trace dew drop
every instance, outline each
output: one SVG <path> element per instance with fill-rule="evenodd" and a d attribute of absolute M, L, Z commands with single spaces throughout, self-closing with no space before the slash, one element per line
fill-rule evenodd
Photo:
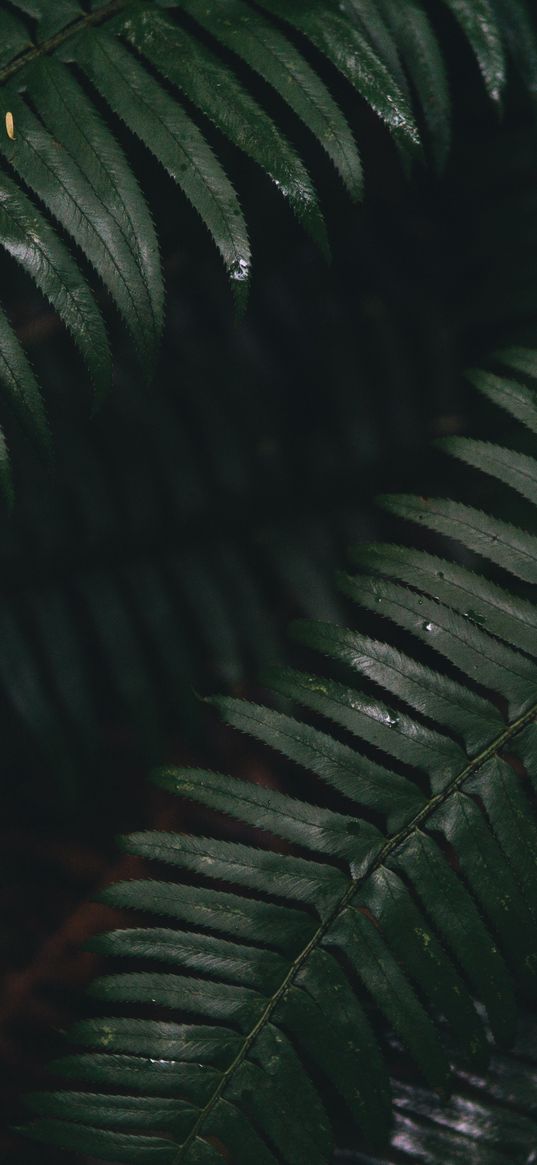
<path fill-rule="evenodd" d="M 467 610 L 469 611 L 464 612 L 466 618 L 471 620 L 479 625 L 485 625 L 486 621 L 485 617 L 480 614 L 472 609 Z"/>
<path fill-rule="evenodd" d="M 230 271 L 232 278 L 237 281 L 244 281 L 248 279 L 249 273 L 249 262 L 245 259 L 239 259 L 232 264 Z"/>

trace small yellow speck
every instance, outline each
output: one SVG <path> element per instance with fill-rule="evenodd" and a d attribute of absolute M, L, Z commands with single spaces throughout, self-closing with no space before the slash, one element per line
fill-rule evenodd
<path fill-rule="evenodd" d="M 5 116 L 5 121 L 6 131 L 8 136 L 11 140 L 15 140 L 14 120 L 12 112 L 7 112 Z"/>

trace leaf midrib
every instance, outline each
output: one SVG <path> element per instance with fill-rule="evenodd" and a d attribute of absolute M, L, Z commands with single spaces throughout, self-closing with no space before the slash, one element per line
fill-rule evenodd
<path fill-rule="evenodd" d="M 326 933 L 351 902 L 362 885 L 386 860 L 389 855 L 397 848 L 432 815 L 436 809 L 458 791 L 468 777 L 474 773 L 530 722 L 537 716 L 537 702 L 532 707 L 495 737 L 493 741 L 465 766 L 463 770 L 442 791 L 431 798 L 403 829 L 389 839 L 359 878 L 352 881 L 329 915 L 320 925 L 308 943 L 292 963 L 282 983 L 270 998 L 261 1016 L 245 1039 L 242 1048 L 221 1078 L 211 1097 L 200 1113 L 191 1131 L 172 1160 L 172 1165 L 179 1165 L 182 1157 L 202 1131 L 204 1123 L 222 1096 L 231 1078 L 244 1061 L 257 1037 L 271 1019 L 273 1012 L 310 955 L 317 947 Z"/>
<path fill-rule="evenodd" d="M 57 33 L 31 48 L 0 70 L 0 85 L 5 82 L 32 61 L 41 57 L 48 55 L 61 45 L 87 28 L 101 24 L 131 3 L 131 0 L 109 0 L 109 2 L 101 8 L 93 12 L 86 14 Z"/>

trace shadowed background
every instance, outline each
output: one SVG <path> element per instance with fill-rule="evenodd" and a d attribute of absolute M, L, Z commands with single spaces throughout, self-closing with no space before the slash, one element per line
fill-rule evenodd
<path fill-rule="evenodd" d="M 95 888 L 131 866 L 115 852 L 114 834 L 133 827 L 178 824 L 177 811 L 144 784 L 149 766 L 165 761 L 195 761 L 277 783 L 279 765 L 253 759 L 247 745 L 223 732 L 199 697 L 218 689 L 253 694 L 262 665 L 283 657 L 287 621 L 298 613 L 321 618 L 345 617 L 333 577 L 350 543 L 391 530 L 373 505 L 378 490 L 443 488 L 448 468 L 427 446 L 432 435 L 472 430 L 474 404 L 463 385 L 462 369 L 504 341 L 532 340 L 537 306 L 537 134 L 531 102 L 513 86 L 501 123 L 481 92 L 466 46 L 453 35 L 457 76 L 455 147 L 445 175 L 436 180 L 422 170 L 407 180 L 385 132 L 364 112 L 359 137 L 368 144 L 368 198 L 364 207 L 352 209 L 317 155 L 321 197 L 331 229 L 333 260 L 328 268 L 263 178 L 239 161 L 247 205 L 259 208 L 251 226 L 256 258 L 250 306 L 239 321 L 212 245 L 177 193 L 144 158 L 144 180 L 152 186 L 168 291 L 167 329 L 157 376 L 151 385 L 141 384 L 136 363 L 118 335 L 115 391 L 94 417 L 54 315 L 6 258 L 0 264 L 13 318 L 46 384 L 57 449 L 52 468 L 18 438 L 15 468 L 17 499 L 13 516 L 2 515 L 0 530 L 0 726 L 4 759 L 0 949 L 6 977 L 0 1017 L 6 1127 L 2 1150 L 12 1163 L 57 1160 L 57 1154 L 16 1142 L 8 1127 L 19 1114 L 19 1095 L 43 1081 L 43 1066 L 95 966 L 95 957 L 80 953 L 79 942 L 108 922 L 110 913 L 87 902 Z M 529 1147 L 520 1146 L 520 1164 L 529 1161 Z M 367 1160 L 342 1153 L 337 1162 Z M 238 163 L 229 146 L 229 169 Z"/>

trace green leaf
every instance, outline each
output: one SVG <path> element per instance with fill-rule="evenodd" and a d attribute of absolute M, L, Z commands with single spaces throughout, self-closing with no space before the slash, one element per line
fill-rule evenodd
<path fill-rule="evenodd" d="M 348 20 L 363 32 L 378 56 L 382 59 L 389 70 L 397 80 L 399 85 L 408 97 L 408 89 L 399 54 L 399 37 L 394 35 L 387 12 L 383 13 L 382 6 L 371 5 L 368 0 L 342 0 L 339 6 L 340 12 L 344 13 Z"/>
<path fill-rule="evenodd" d="M 503 961 L 470 896 L 432 840 L 420 831 L 416 832 L 401 845 L 395 857 L 390 858 L 388 865 L 411 882 L 427 911 L 487 1008 L 490 1023 L 497 1040 L 504 1045 L 512 1041 L 515 1028 L 515 1007 L 511 984 Z"/>
<path fill-rule="evenodd" d="M 0 14 L 0 68 L 4 67 L 25 50 L 31 47 L 32 41 L 27 28 L 21 20 L 5 9 Z"/>
<path fill-rule="evenodd" d="M 471 680 L 500 693 L 508 699 L 513 714 L 517 714 L 530 706 L 537 693 L 535 667 L 531 661 L 494 639 L 477 625 L 469 615 L 460 615 L 432 599 L 424 600 L 418 593 L 381 578 L 348 578 L 344 576 L 341 581 L 343 591 L 361 605 L 378 614 L 390 619 L 446 658 Z"/>
<path fill-rule="evenodd" d="M 405 966 L 408 974 L 435 1011 L 445 1014 L 455 1040 L 469 1064 L 481 1071 L 487 1066 L 489 1055 L 486 1033 L 467 989 L 454 966 L 446 955 L 429 922 L 415 903 L 402 880 L 386 867 L 379 867 L 360 891 L 358 900 L 377 921 L 387 942 L 398 961 Z"/>
<path fill-rule="evenodd" d="M 255 736 L 298 764 L 310 769 L 345 796 L 364 805 L 390 812 L 393 820 L 400 823 L 408 818 L 421 802 L 420 792 L 410 782 L 394 773 L 388 772 L 379 765 L 356 753 L 347 746 L 336 741 L 332 737 L 279 712 L 229 697 L 220 697 L 213 701 L 226 722 L 239 730 Z M 364 860 L 368 859 L 373 839 L 364 834 Z"/>
<path fill-rule="evenodd" d="M 2 175 L 0 195 L 0 244 L 27 273 L 54 308 L 71 334 L 89 371 L 98 394 L 106 393 L 111 379 L 111 363 L 106 334 L 101 314 L 86 282 L 64 243 L 29 199 L 7 175 Z"/>
<path fill-rule="evenodd" d="M 360 860 L 364 845 L 366 853 L 380 838 L 380 834 L 370 826 L 328 809 L 296 800 L 275 790 L 221 774 L 197 769 L 166 768 L 154 774 L 153 780 L 159 786 L 178 795 L 226 814 L 240 821 L 316 853 L 353 860 Z"/>
<path fill-rule="evenodd" d="M 277 1160 L 272 1151 L 256 1130 L 251 1122 L 245 1119 L 240 1109 L 226 1100 L 219 1100 L 209 1117 L 207 1124 L 207 1131 L 228 1147 L 238 1165 L 248 1165 L 253 1161 L 260 1165 L 277 1165 Z"/>
<path fill-rule="evenodd" d="M 437 168 L 442 171 L 446 163 L 451 141 L 451 97 L 444 59 L 440 45 L 427 13 L 418 0 L 406 0 L 403 5 L 394 0 L 384 0 L 387 18 L 391 20 L 402 60 L 409 77 L 415 88 L 429 134 L 429 146 Z"/>
<path fill-rule="evenodd" d="M 467 378 L 472 384 L 495 404 L 505 409 L 533 432 L 537 432 L 537 398 L 534 390 L 521 383 L 477 369 L 467 372 Z M 509 367 L 513 367 L 515 371 L 531 373 L 532 366 L 537 376 L 537 368 L 534 359 L 527 368 L 524 351 L 512 349 L 497 353 L 498 358 Z"/>
<path fill-rule="evenodd" d="M 328 951 L 318 949 L 297 976 L 294 985 L 278 1007 L 277 1016 L 324 1077 L 334 1085 L 345 1102 L 350 1113 L 362 1128 L 370 1144 L 382 1146 L 384 1131 L 391 1123 L 389 1083 L 377 1041 L 366 1014 L 337 960 Z"/>
<path fill-rule="evenodd" d="M 354 672 L 386 689 L 421 713 L 428 715 L 437 723 L 453 730 L 462 738 L 467 749 L 473 750 L 483 746 L 502 723 L 499 713 L 490 703 L 460 684 L 426 666 L 389 644 L 374 640 L 351 630 L 329 624 L 301 621 L 293 625 L 294 636 L 301 642 L 329 657 L 344 663 Z"/>
<path fill-rule="evenodd" d="M 87 75 L 116 114 L 145 144 L 184 193 L 207 227 L 222 257 L 239 300 L 245 297 L 250 269 L 250 251 L 245 223 L 237 196 L 224 170 L 198 128 L 182 108 L 136 59 L 132 53 L 100 30 L 99 35 L 88 31 L 81 37 L 76 49 L 77 58 Z"/>
<path fill-rule="evenodd" d="M 345 881 L 336 869 L 287 855 L 284 864 L 279 855 L 240 844 L 204 838 L 192 838 L 160 832 L 133 834 L 123 840 L 124 849 L 150 859 L 171 864 L 211 878 L 262 892 L 275 894 L 285 899 L 320 907 L 322 916 L 340 895 Z"/>
<path fill-rule="evenodd" d="M 108 1002 L 123 1002 L 151 1004 L 174 1011 L 178 1010 L 236 1024 L 246 1030 L 256 1016 L 260 1016 L 263 1005 L 263 996 L 246 987 L 188 978 L 184 976 L 161 973 L 133 973 L 106 976 L 93 982 L 90 990 L 93 997 Z"/>
<path fill-rule="evenodd" d="M 516 66 L 530 94 L 535 97 L 537 93 L 537 31 L 535 26 L 534 15 L 524 0 L 493 0 L 495 9 L 500 18 L 506 41 L 511 51 Z"/>
<path fill-rule="evenodd" d="M 262 0 L 262 7 L 294 27 L 311 41 L 336 67 L 388 126 L 395 139 L 406 150 L 415 153 L 419 150 L 420 141 L 411 106 L 396 80 L 355 24 L 346 20 L 331 6 L 312 5 L 306 0 L 298 0 L 290 7 L 281 0 Z"/>
<path fill-rule="evenodd" d="M 537 379 L 537 355 L 534 349 L 517 346 L 499 349 L 495 354 L 496 359 L 503 365 L 510 369 L 514 370 L 533 380 Z M 470 370 L 473 375 L 476 370 Z"/>
<path fill-rule="evenodd" d="M 470 438 L 446 438 L 436 442 L 440 448 L 470 465 L 498 479 L 519 493 L 533 504 L 537 503 L 537 463 L 532 457 L 485 442 L 476 441 Z"/>
<path fill-rule="evenodd" d="M 482 576 L 460 565 L 412 548 L 380 544 L 371 546 L 366 544 L 355 548 L 352 556 L 357 565 L 380 574 L 393 577 L 444 603 L 472 622 L 514 646 L 537 656 L 537 613 L 533 604 L 506 591 Z"/>
<path fill-rule="evenodd" d="M 168 1144 L 160 1138 L 126 1134 L 96 1129 L 86 1125 L 73 1124 L 51 1119 L 39 1121 L 23 1130 L 29 1136 L 43 1143 L 56 1145 L 62 1148 L 91 1153 L 103 1159 L 110 1158 L 118 1162 L 124 1162 L 128 1165 L 172 1165 L 175 1152 L 173 1145 Z M 216 1152 L 215 1160 L 219 1159 Z"/>
<path fill-rule="evenodd" d="M 535 722 L 530 722 L 523 729 L 514 739 L 510 745 L 511 750 L 515 756 L 521 759 L 525 767 L 525 774 L 534 789 L 537 788 L 537 727 Z"/>
<path fill-rule="evenodd" d="M 532 819 L 530 802 L 512 768 L 500 757 L 494 756 L 465 785 L 466 792 L 476 794 L 485 807 L 492 829 L 524 893 L 525 904 L 535 916 L 537 908 L 537 829 Z"/>
<path fill-rule="evenodd" d="M 467 1162 L 476 1146 L 483 1165 L 502 1165 L 508 1153 L 523 1165 L 532 1151 L 530 1109 L 535 1107 L 528 1033 L 524 1032 L 524 1066 L 512 1070 L 507 1057 L 496 1057 L 490 1078 L 483 1079 L 490 1037 L 482 1011 L 498 1044 L 507 1045 L 516 1033 L 515 986 L 534 997 L 537 840 L 534 799 L 537 782 L 537 682 L 534 605 L 475 573 L 420 550 L 364 547 L 356 556 L 375 574 L 344 581 L 345 590 L 367 610 L 391 620 L 398 629 L 394 645 L 357 631 L 324 624 L 299 624 L 298 638 L 338 664 L 337 679 L 281 667 L 269 673 L 273 688 L 336 726 L 343 739 L 291 715 L 229 696 L 213 701 L 226 721 L 303 766 L 295 784 L 302 797 L 202 770 L 166 769 L 154 778 L 161 787 L 244 824 L 242 840 L 222 838 L 229 828 L 219 823 L 213 837 L 154 831 L 134 833 L 121 843 L 130 852 L 168 867 L 168 879 L 139 878 L 108 887 L 99 898 L 108 905 L 137 912 L 135 924 L 92 940 L 89 948 L 130 963 L 94 982 L 91 993 L 120 1014 L 77 1023 L 68 1038 L 91 1050 L 59 1059 L 55 1071 L 90 1085 L 86 1108 L 80 1091 L 54 1092 L 31 1101 L 40 1116 L 29 1135 L 121 1160 L 131 1145 L 133 1160 L 162 1145 L 175 1164 L 223 1161 L 326 1165 L 333 1160 L 331 1112 L 335 1096 L 361 1130 L 357 1162 L 412 1160 Z M 424 499 L 402 499 L 401 513 L 439 515 L 443 534 L 459 543 L 461 514 L 466 522 L 462 543 L 479 553 L 483 533 L 465 504 Z M 476 442 L 455 446 L 483 472 L 497 467 L 500 488 L 527 469 L 526 461 Z M 394 1137 L 386 1158 L 390 1102 L 388 1073 L 406 1076 L 393 1082 Z M 406 1053 L 437 1096 L 408 1079 Z M 532 554 L 533 535 L 515 531 L 519 554 Z M 344 669 L 365 682 L 363 691 L 347 685 Z M 445 1101 L 454 1064 L 457 1074 L 453 1099 Z M 504 528 L 491 516 L 486 536 Z M 323 787 L 311 775 L 331 786 L 329 809 Z M 376 694 L 379 687 L 391 693 L 389 705 Z"/>
<path fill-rule="evenodd" d="M 278 1028 L 268 1023 L 257 1040 L 251 1056 L 243 1061 L 229 1090 L 230 1098 L 246 1108 L 247 1113 L 251 1112 L 262 1130 L 282 1156 L 287 1165 L 307 1165 L 315 1163 L 322 1165 L 329 1157 L 332 1139 L 330 1126 L 320 1098 L 308 1075 L 304 1073 L 301 1063 L 289 1040 Z M 313 1114 L 313 1122 L 295 1122 L 292 1117 L 295 1104 L 300 1111 Z"/>
<path fill-rule="evenodd" d="M 275 986 L 285 971 L 285 964 L 279 955 L 272 951 L 263 951 L 262 957 L 256 961 L 256 948 L 226 941 L 212 935 L 182 934 L 172 929 L 154 928 L 149 939 L 146 927 L 114 931 L 90 940 L 87 949 L 115 957 L 136 957 L 153 959 L 159 962 L 171 964 L 177 969 L 216 975 L 231 983 L 254 987 L 259 983 L 264 990 Z"/>
<path fill-rule="evenodd" d="M 6 111 L 14 116 L 15 137 L 1 136 L 0 151 L 16 179 L 11 191 L 23 215 L 14 234 L 40 223 L 27 253 L 20 248 L 18 256 L 72 334 L 99 392 L 111 376 L 98 302 L 77 270 L 74 253 L 95 270 L 123 319 L 147 373 L 153 368 L 163 327 L 163 288 L 155 230 L 133 169 L 131 134 L 153 153 L 202 218 L 220 252 L 240 303 L 246 298 L 251 261 L 246 220 L 226 167 L 189 114 L 191 104 L 243 153 L 266 171 L 304 226 L 326 252 L 327 233 L 314 186 L 299 149 L 289 142 L 279 123 L 281 102 L 305 125 L 333 162 L 353 200 L 363 194 L 362 166 L 353 134 L 356 119 L 351 106 L 348 122 L 328 88 L 323 75 L 334 67 L 385 123 L 405 160 L 421 152 L 419 125 L 424 122 L 437 168 L 445 164 L 450 140 L 449 56 L 421 0 L 383 0 L 380 5 L 367 0 L 296 0 L 291 6 L 283 0 L 221 0 L 215 5 L 202 0 L 122 0 L 106 3 L 102 0 L 13 0 L 0 15 L 0 62 Z M 537 58 L 535 21 L 526 0 L 444 0 L 477 58 L 489 95 L 497 101 L 504 90 L 508 55 L 514 62 L 530 95 L 536 93 Z M 118 118 L 127 129 L 125 153 L 110 128 Z M 28 190 L 61 229 L 57 232 L 26 198 Z M 11 226 L 4 230 L 12 255 L 17 244 Z M 31 383 L 20 358 L 18 379 Z M 177 91 L 184 93 L 188 109 L 178 100 Z M 39 247 L 47 258 L 38 263 Z"/>
<path fill-rule="evenodd" d="M 534 988 L 534 981 L 537 970 L 537 951 L 532 934 L 533 927 L 531 915 L 526 908 L 509 865 L 497 844 L 480 809 L 463 792 L 458 792 L 431 816 L 430 825 L 433 830 L 439 829 L 457 852 L 460 865 L 493 929 L 497 932 L 505 958 L 519 968 L 522 980 L 529 989 Z"/>
<path fill-rule="evenodd" d="M 85 1053 L 81 1055 L 65 1056 L 53 1062 L 52 1068 L 65 1078 L 88 1081 L 92 1086 L 102 1085 L 150 1096 L 176 1098 L 178 1093 L 201 1107 L 212 1094 L 213 1089 L 221 1083 L 222 1074 L 210 1065 L 170 1059 L 139 1055 L 107 1055 L 99 1053 Z"/>
<path fill-rule="evenodd" d="M 271 86 L 308 128 L 326 151 L 342 178 L 353 199 L 361 199 L 363 191 L 362 168 L 352 133 L 344 117 L 319 75 L 307 62 L 295 46 L 276 26 L 250 5 L 238 0 L 226 0 L 216 6 L 201 5 L 198 0 L 182 0 L 181 6 L 217 40 L 240 57 Z"/>
<path fill-rule="evenodd" d="M 12 406 L 28 426 L 38 437 L 45 447 L 49 447 L 50 443 L 49 429 L 39 387 L 30 364 L 7 317 L 0 307 L 0 378 Z M 10 492 L 7 448 L 3 439 L 0 448 L 3 484 L 9 498 Z"/>
<path fill-rule="evenodd" d="M 44 1116 L 57 1117 L 80 1123 L 89 1122 L 96 1128 L 105 1128 L 152 1132 L 169 1129 L 180 1134 L 183 1128 L 186 1134 L 198 1111 L 186 1102 L 181 1100 L 147 1097 L 105 1096 L 84 1092 L 70 1092 L 66 1091 L 46 1094 L 39 1093 L 28 1096 L 28 1102 L 33 1111 Z"/>
<path fill-rule="evenodd" d="M 397 759 L 434 774 L 434 789 L 438 792 L 464 763 L 464 754 L 456 743 L 396 710 L 385 705 L 378 700 L 339 683 L 287 669 L 274 669 L 270 674 L 271 685 L 278 691 L 331 719 L 336 723 Z M 386 790 L 386 800 L 400 800 L 410 818 L 423 805 L 423 798 L 412 784 L 395 774 L 386 774 L 390 782 Z M 380 770 L 378 774 L 379 787 L 376 802 L 380 809 L 384 804 Z M 375 771 L 364 762 L 364 769 L 373 775 Z M 406 799 L 401 799 L 401 793 L 406 793 Z"/>
<path fill-rule="evenodd" d="M 138 881 L 134 880 L 113 885 L 101 893 L 100 900 L 114 906 L 141 910 L 175 918 L 187 923 L 203 925 L 208 929 L 248 942 L 261 942 L 278 950 L 299 946 L 302 938 L 313 931 L 313 922 L 308 915 L 288 908 L 283 909 L 272 904 L 251 899 L 244 899 L 233 894 L 197 887 L 179 888 L 172 883 Z"/>
<path fill-rule="evenodd" d="M 47 0 L 15 0 L 16 7 L 36 20 L 37 24 L 37 41 L 40 42 L 62 30 L 69 24 L 84 14 L 78 0 L 55 0 L 53 12 Z"/>
<path fill-rule="evenodd" d="M 73 78 L 69 69 L 54 59 L 40 61 L 24 72 L 28 95 L 55 141 L 61 144 L 110 216 L 123 248 L 127 247 L 127 253 L 137 277 L 131 292 L 133 301 L 131 312 L 135 311 L 140 335 L 133 334 L 143 353 L 147 350 L 149 360 L 154 360 L 163 324 L 163 289 L 157 240 L 151 217 L 141 191 L 125 156 L 82 88 Z M 117 264 L 119 255 L 119 247 L 114 256 Z"/>
<path fill-rule="evenodd" d="M 94 148 L 78 152 L 58 141 L 32 113 L 28 105 L 10 93 L 9 100 L 16 126 L 15 141 L 0 137 L 0 150 L 22 179 L 37 195 L 72 238 L 95 268 L 116 304 L 137 344 L 142 345 L 147 356 L 154 352 L 155 334 L 145 278 L 140 268 L 130 239 L 116 210 L 116 197 L 114 185 L 103 166 L 103 189 L 94 184 Z M 73 103 L 68 114 L 62 104 L 60 126 L 69 118 L 71 124 L 79 102 L 71 89 Z M 50 97 L 54 96 L 54 90 L 47 87 Z"/>
<path fill-rule="evenodd" d="M 67 1034 L 69 1039 L 76 1044 L 104 1049 L 112 1053 L 135 1053 L 139 1055 L 151 1055 L 153 1051 L 158 1051 L 157 1061 L 201 1062 L 220 1067 L 234 1057 L 240 1048 L 241 1040 L 237 1033 L 227 1028 L 172 1023 L 165 1021 L 108 1017 L 104 1019 L 87 1019 L 74 1024 Z M 92 943 L 100 940 L 95 938 Z"/>
<path fill-rule="evenodd" d="M 505 60 L 503 47 L 492 3 L 488 0 L 444 0 L 445 5 L 451 10 L 469 41 L 475 54 L 489 94 L 496 101 L 500 100 L 505 81 Z"/>
<path fill-rule="evenodd" d="M 153 13 L 144 12 L 127 19 L 123 26 L 124 35 L 137 51 L 145 56 L 158 71 L 176 86 L 241 150 L 265 170 L 280 192 L 289 202 L 299 221 L 325 251 L 328 247 L 326 230 L 313 185 L 307 171 L 292 147 L 260 105 L 249 96 L 229 69 L 207 48 L 183 30 Z M 349 144 L 356 156 L 355 169 L 360 177 L 360 162 L 348 130 Z"/>
<path fill-rule="evenodd" d="M 449 1074 L 449 1065 L 434 1026 L 373 923 L 358 910 L 352 908 L 343 912 L 325 940 L 326 944 L 344 950 L 355 971 L 360 977 L 373 998 L 393 1026 L 432 1087 L 441 1088 L 446 1085 Z"/>
<path fill-rule="evenodd" d="M 537 582 L 537 538 L 505 522 L 464 504 L 440 499 L 429 499 L 425 501 L 408 495 L 402 495 L 396 498 L 387 496 L 380 499 L 386 510 L 406 519 L 419 523 L 432 530 L 456 539 L 465 546 L 522 580 L 532 583 Z"/>

